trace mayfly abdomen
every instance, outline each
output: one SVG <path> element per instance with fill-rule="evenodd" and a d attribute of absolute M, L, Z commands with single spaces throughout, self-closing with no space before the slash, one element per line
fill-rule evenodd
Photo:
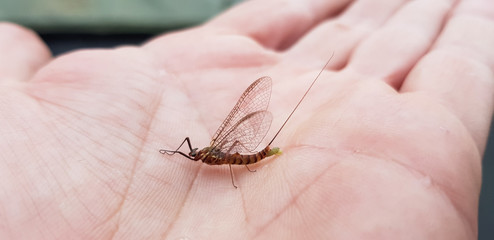
<path fill-rule="evenodd" d="M 226 159 L 229 164 L 236 165 L 247 165 L 256 163 L 260 161 L 266 157 L 267 153 L 267 147 L 261 151 L 254 154 L 242 154 L 236 153 L 231 155 L 227 155 Z"/>
<path fill-rule="evenodd" d="M 247 165 L 256 163 L 266 158 L 277 154 L 281 154 L 280 149 L 276 147 L 271 149 L 269 145 L 262 150 L 256 153 L 252 154 L 242 154 L 238 153 L 230 154 L 209 155 L 202 157 L 198 157 L 205 163 L 211 165 L 221 165 L 225 164 L 238 165 Z"/>

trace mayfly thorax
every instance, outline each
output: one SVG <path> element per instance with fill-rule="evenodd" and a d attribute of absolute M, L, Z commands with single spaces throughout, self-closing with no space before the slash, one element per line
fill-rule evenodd
<path fill-rule="evenodd" d="M 189 137 L 186 137 L 176 150 L 159 150 L 160 153 L 172 155 L 177 153 L 193 161 L 201 161 L 209 165 L 219 165 L 228 164 L 230 169 L 230 173 L 233 186 L 237 188 L 234 182 L 231 165 L 245 165 L 249 171 L 251 171 L 247 165 L 256 163 L 270 156 L 281 154 L 281 150 L 277 147 L 271 148 L 271 145 L 295 111 L 299 106 L 332 58 L 333 54 L 318 74 L 285 121 L 265 148 L 257 152 L 255 150 L 267 133 L 270 127 L 272 119 L 272 115 L 267 109 L 269 103 L 271 92 L 271 77 L 262 77 L 253 82 L 244 92 L 232 110 L 217 130 L 208 146 L 200 150 L 192 147 Z M 185 142 L 190 150 L 189 154 L 185 154 L 179 150 Z"/>

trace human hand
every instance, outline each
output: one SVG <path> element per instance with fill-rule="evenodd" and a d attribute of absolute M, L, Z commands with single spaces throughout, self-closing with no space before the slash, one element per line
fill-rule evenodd
<path fill-rule="evenodd" d="M 480 188 L 480 166 L 493 107 L 493 79 L 494 53 L 490 45 L 494 42 L 493 13 L 490 1 L 462 1 L 453 9 L 453 1 L 356 1 L 348 8 L 348 1 L 311 1 L 290 2 L 282 1 L 253 1 L 242 4 L 199 27 L 158 37 L 139 47 L 122 47 L 112 50 L 84 50 L 51 59 L 45 46 L 32 34 L 18 27 L 7 24 L 0 25 L 1 71 L 0 175 L 1 237 L 16 239 L 98 239 L 113 238 L 136 239 L 148 238 L 189 239 L 303 239 L 474 239 L 477 233 L 477 205 Z M 196 148 L 204 147 L 245 88 L 259 76 L 268 75 L 274 79 L 270 107 L 274 120 L 265 141 L 270 140 L 333 51 L 336 56 L 274 143 L 285 153 L 252 166 L 258 172 L 250 173 L 241 166 L 234 167 L 237 190 L 231 185 L 228 166 L 209 166 L 180 157 L 159 154 L 159 148 L 173 149 L 188 135 Z"/>

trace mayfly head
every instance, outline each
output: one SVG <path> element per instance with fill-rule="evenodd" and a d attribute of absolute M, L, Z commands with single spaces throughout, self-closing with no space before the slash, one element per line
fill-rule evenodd
<path fill-rule="evenodd" d="M 190 157 L 194 157 L 193 158 L 197 156 L 198 152 L 197 153 L 198 148 L 194 148 L 192 150 L 191 148 L 191 152 L 188 154 Z"/>

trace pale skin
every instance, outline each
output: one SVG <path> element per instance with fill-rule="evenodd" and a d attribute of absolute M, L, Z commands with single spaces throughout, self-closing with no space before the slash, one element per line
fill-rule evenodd
<path fill-rule="evenodd" d="M 316 1 L 249 1 L 225 12 L 202 26 L 156 37 L 143 45 L 106 50 L 82 50 L 54 58 L 41 40 L 30 30 L 8 23 L 0 23 L 0 177 L 0 239 L 6 239 L 399 239 L 476 239 L 478 202 L 481 183 L 481 162 L 493 110 L 494 28 L 494 1 L 426 1 Z M 158 149 L 175 149 L 187 136 L 199 150 L 208 145 L 210 138 L 245 88 L 257 78 L 267 74 L 273 78 L 273 91 L 269 108 L 275 118 L 260 148 L 269 141 L 332 53 L 333 59 L 306 99 L 274 142 L 272 147 L 280 147 L 284 153 L 250 166 L 254 174 L 239 166 L 233 166 L 237 190 L 231 184 L 228 166 L 210 166 L 189 160 L 179 155 L 167 156 L 159 153 Z"/>

